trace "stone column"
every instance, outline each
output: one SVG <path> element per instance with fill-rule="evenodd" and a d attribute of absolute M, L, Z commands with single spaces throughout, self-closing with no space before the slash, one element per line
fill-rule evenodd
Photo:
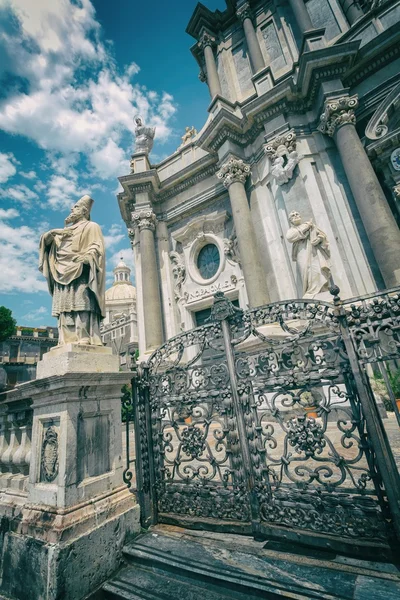
<path fill-rule="evenodd" d="M 250 307 L 256 307 L 266 304 L 270 301 L 266 282 L 266 278 L 261 263 L 247 197 L 244 184 L 250 172 L 250 167 L 241 160 L 232 157 L 228 162 L 223 165 L 217 174 L 218 178 L 223 179 L 224 184 L 228 191 L 230 199 L 238 243 L 241 261 Z"/>
<path fill-rule="evenodd" d="M 247 2 L 241 6 L 236 13 L 238 17 L 242 22 L 248 48 L 253 73 L 256 73 L 265 67 L 265 64 L 256 33 L 253 25 L 250 7 L 248 2 Z"/>
<path fill-rule="evenodd" d="M 336 144 L 354 197 L 376 259 L 387 286 L 392 287 L 400 284 L 400 232 L 379 182 L 355 128 L 356 119 L 354 110 L 358 105 L 357 97 L 344 96 L 338 99 L 326 101 L 324 110 L 320 121 L 319 130 L 333 138 Z"/>
<path fill-rule="evenodd" d="M 357 20 L 364 15 L 363 11 L 362 11 L 357 0 L 338 0 L 346 17 L 350 25 L 354 24 L 356 20 Z"/>
<path fill-rule="evenodd" d="M 204 31 L 199 42 L 199 46 L 203 51 L 206 65 L 207 75 L 207 79 L 211 96 L 213 99 L 215 95 L 222 95 L 221 87 L 219 78 L 215 59 L 213 50 L 213 46 L 216 45 L 216 39 L 212 36 Z"/>
<path fill-rule="evenodd" d="M 305 5 L 304 0 L 288 0 L 294 14 L 296 21 L 301 32 L 304 35 L 305 32 L 314 29 L 313 25 L 310 18 L 309 14 Z"/>
<path fill-rule="evenodd" d="M 149 207 L 132 213 L 132 223 L 135 230 L 139 232 L 140 249 L 142 280 L 142 292 L 145 335 L 146 351 L 153 350 L 163 343 L 163 332 L 159 281 L 156 255 L 155 240 L 154 235 L 156 220 L 155 214 Z"/>

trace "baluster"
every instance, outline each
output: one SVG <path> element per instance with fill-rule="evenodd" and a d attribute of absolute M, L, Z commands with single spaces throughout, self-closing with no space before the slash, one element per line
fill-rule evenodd
<path fill-rule="evenodd" d="M 31 434 L 32 426 L 29 418 L 31 414 L 27 411 L 17 414 L 17 422 L 18 428 L 16 435 L 19 442 L 19 446 L 12 457 L 12 469 L 17 472 L 11 483 L 11 488 L 16 489 L 23 490 L 26 485 L 29 472 L 29 468 L 31 449 Z"/>
<path fill-rule="evenodd" d="M 8 414 L 6 418 L 7 418 L 7 423 L 8 445 L 2 457 L 2 465 L 4 468 L 4 474 L 2 477 L 3 487 L 9 488 L 12 479 L 15 472 L 12 467 L 12 458 L 14 454 L 17 449 L 19 444 L 17 436 L 17 423 L 15 419 L 15 414 Z"/>
<path fill-rule="evenodd" d="M 3 474 L 5 470 L 5 466 L 3 464 L 2 459 L 5 452 L 8 446 L 7 425 L 6 415 L 2 414 L 0 417 L 0 489 L 3 488 L 3 478 L 2 474 Z"/>

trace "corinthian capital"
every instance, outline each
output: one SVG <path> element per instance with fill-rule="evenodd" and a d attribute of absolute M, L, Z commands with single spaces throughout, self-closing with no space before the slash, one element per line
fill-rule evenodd
<path fill-rule="evenodd" d="M 237 11 L 236 12 L 237 17 L 241 20 L 242 24 L 246 18 L 252 18 L 252 14 L 249 3 L 247 1 L 246 3 L 239 7 Z"/>
<path fill-rule="evenodd" d="M 216 43 L 216 38 L 210 34 L 205 31 L 204 31 L 201 36 L 199 42 L 199 47 L 204 51 L 205 47 L 208 46 L 212 47 L 217 44 Z"/>
<path fill-rule="evenodd" d="M 250 166 L 240 159 L 231 158 L 228 162 L 223 165 L 217 175 L 218 179 L 223 179 L 224 186 L 227 188 L 233 183 L 238 182 L 244 184 L 250 172 Z"/>
<path fill-rule="evenodd" d="M 355 125 L 356 121 L 354 110 L 358 105 L 358 100 L 357 96 L 350 97 L 348 96 L 343 96 L 343 97 L 333 100 L 326 101 L 323 113 L 320 118 L 320 122 L 318 129 L 322 132 L 332 137 L 338 128 L 349 123 Z"/>
<path fill-rule="evenodd" d="M 143 209 L 132 213 L 131 217 L 132 219 L 132 225 L 134 229 L 138 228 L 140 231 L 144 229 L 150 229 L 151 231 L 155 231 L 156 217 L 154 213 L 151 209 Z"/>

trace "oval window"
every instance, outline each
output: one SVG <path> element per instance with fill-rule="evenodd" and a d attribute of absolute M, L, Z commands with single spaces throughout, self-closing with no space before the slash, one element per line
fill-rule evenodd
<path fill-rule="evenodd" d="M 204 279 L 209 279 L 213 277 L 217 272 L 220 264 L 220 256 L 219 251 L 217 246 L 213 244 L 208 244 L 200 250 L 198 255 L 197 262 L 197 266 L 199 271 L 201 275 Z"/>

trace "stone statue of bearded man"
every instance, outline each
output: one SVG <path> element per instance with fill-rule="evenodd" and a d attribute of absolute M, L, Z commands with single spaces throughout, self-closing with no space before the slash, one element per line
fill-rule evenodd
<path fill-rule="evenodd" d="M 53 298 L 52 315 L 58 318 L 59 345 L 72 343 L 102 346 L 100 334 L 100 321 L 105 317 L 105 252 L 103 236 L 99 225 L 90 221 L 90 211 L 94 201 L 86 194 L 71 208 L 71 212 L 65 221 L 65 229 L 53 229 L 41 236 L 40 243 L 39 269 L 47 279 L 50 293 Z"/>

